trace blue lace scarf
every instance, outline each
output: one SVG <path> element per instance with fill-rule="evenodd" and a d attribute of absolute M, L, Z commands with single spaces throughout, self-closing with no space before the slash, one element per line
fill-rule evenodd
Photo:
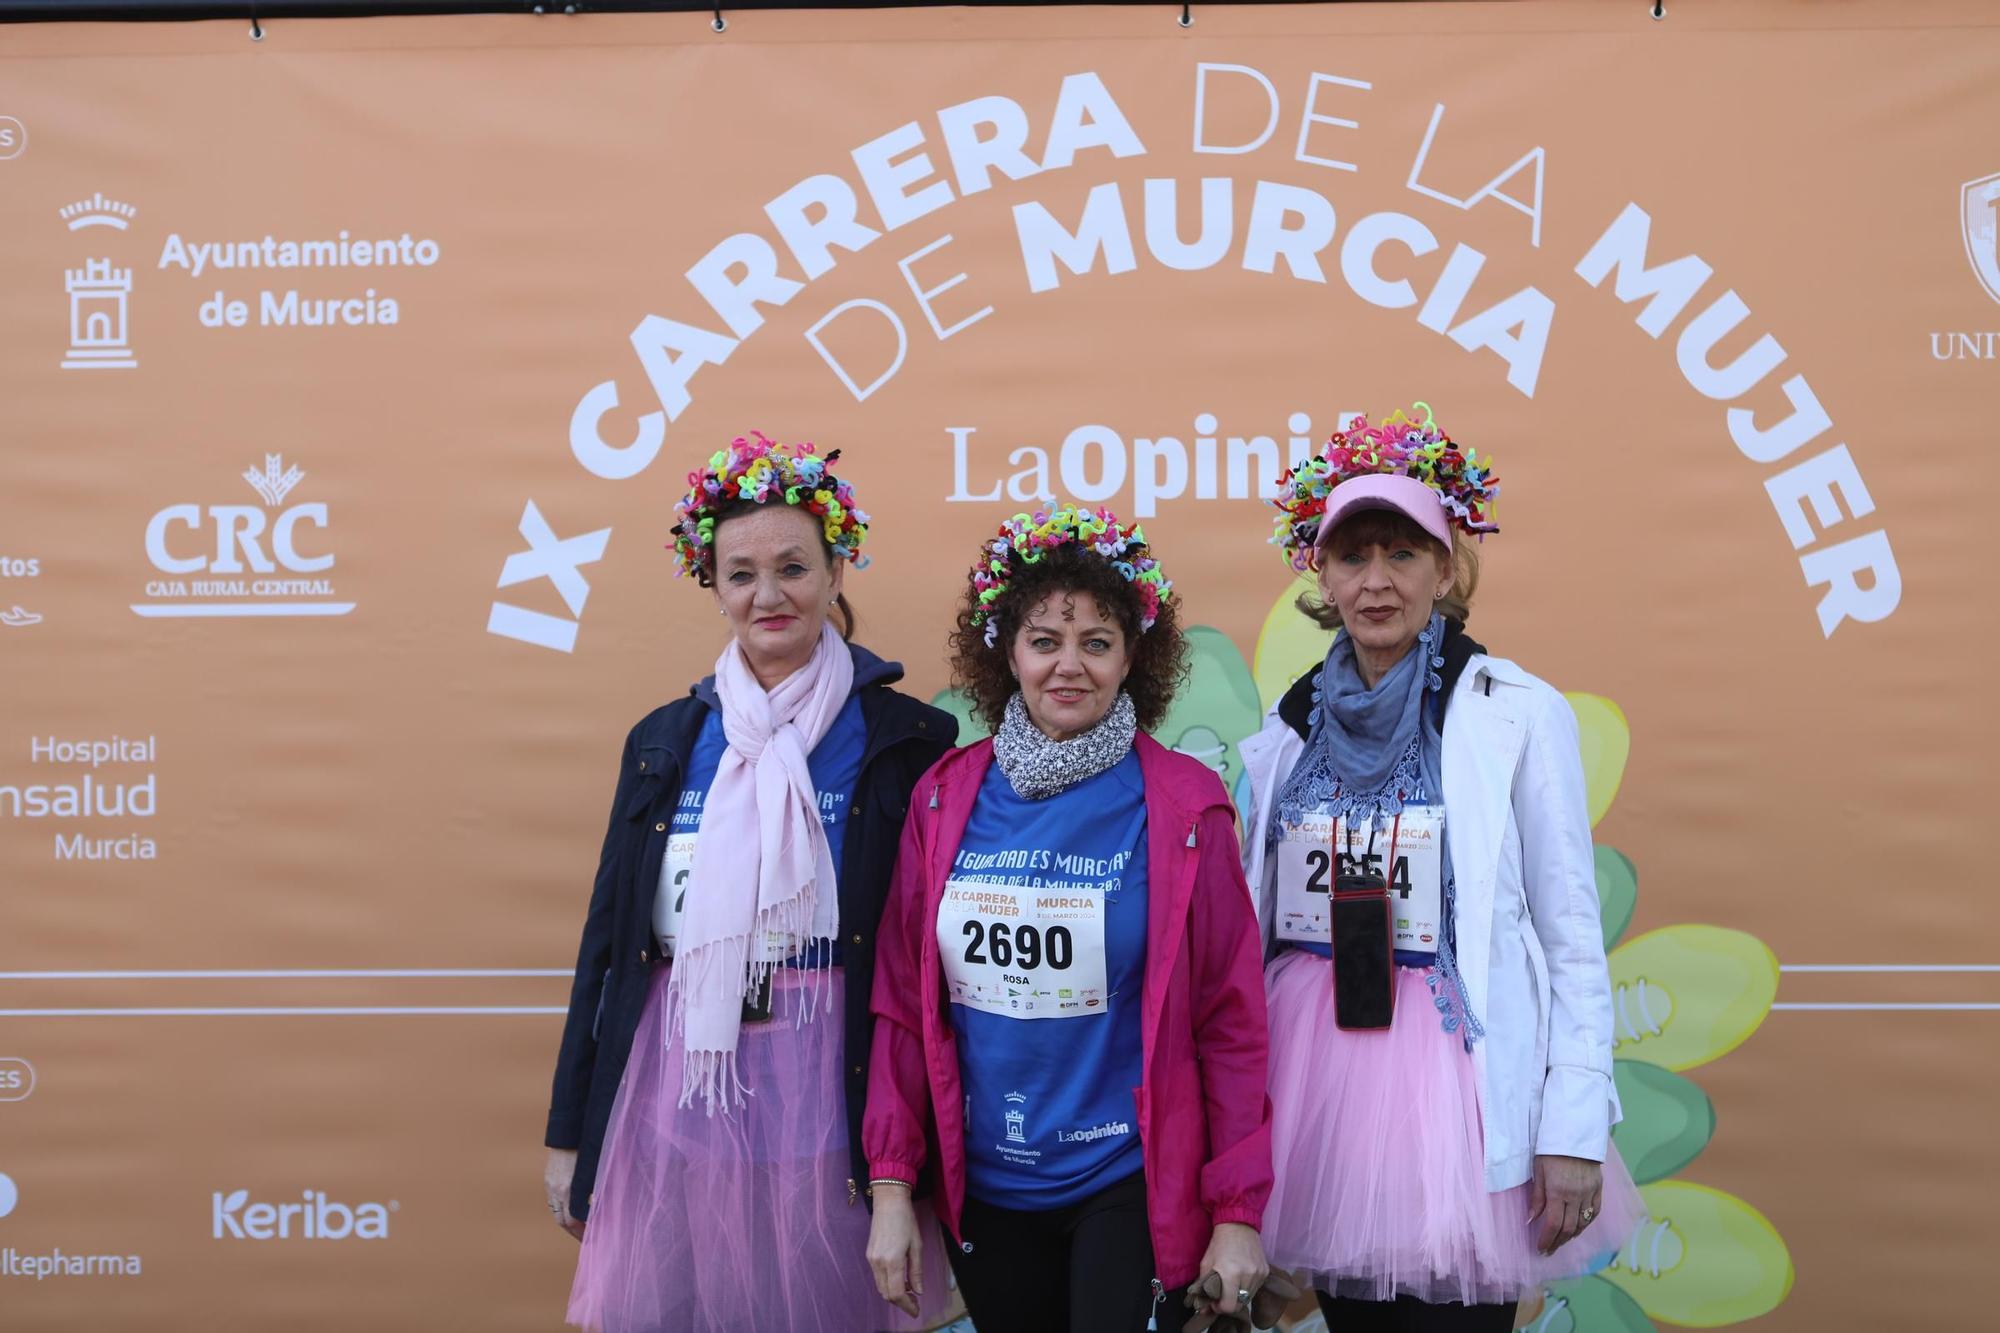
<path fill-rule="evenodd" d="M 1279 790 L 1266 843 L 1275 847 L 1285 825 L 1299 823 L 1305 815 L 1319 809 L 1350 822 L 1401 813 L 1407 803 L 1442 803 L 1440 705 L 1444 619 L 1435 613 L 1411 650 L 1371 687 L 1362 679 L 1350 635 L 1338 635 L 1314 678 L 1308 737 L 1304 751 Z M 1472 1009 L 1457 964 L 1455 885 L 1447 839 L 1443 857 L 1443 901 L 1445 921 L 1435 966 L 1426 977 L 1444 1031 L 1460 1035 L 1468 1051 L 1485 1033 Z"/>

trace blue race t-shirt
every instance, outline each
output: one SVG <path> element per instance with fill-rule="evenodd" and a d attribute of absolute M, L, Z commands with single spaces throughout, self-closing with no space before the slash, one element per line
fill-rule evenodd
<path fill-rule="evenodd" d="M 866 739 L 859 693 L 851 695 L 808 758 L 808 768 L 818 794 L 821 821 L 836 870 L 841 865 L 851 794 L 859 776 Z M 727 744 L 721 712 L 711 709 L 698 735 L 690 755 L 681 797 L 670 824 L 669 848 L 659 892 L 683 894 L 690 890 L 687 873 L 692 863 L 693 836 L 698 832 L 704 801 L 714 780 Z M 806 955 L 788 960 L 794 966 L 810 961 Z M 831 962 L 841 964 L 837 939 Z M 661 915 L 656 908 L 656 931 Z"/>
<path fill-rule="evenodd" d="M 1142 1167 L 1134 1092 L 1142 1082 L 1142 997 L 1147 935 L 1147 820 L 1139 758 L 1133 752 L 1112 768 L 1044 801 L 1019 798 L 996 763 L 988 770 L 954 861 L 938 921 L 966 1104 L 967 1188 L 971 1195 L 996 1206 L 1035 1211 L 1067 1207 Z"/>

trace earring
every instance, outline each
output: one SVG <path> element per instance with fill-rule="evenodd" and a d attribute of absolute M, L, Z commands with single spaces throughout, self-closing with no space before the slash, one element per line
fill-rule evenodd
<path fill-rule="evenodd" d="M 1440 601 L 1446 594 L 1444 590 L 1441 590 L 1434 593 L 1434 601 Z"/>

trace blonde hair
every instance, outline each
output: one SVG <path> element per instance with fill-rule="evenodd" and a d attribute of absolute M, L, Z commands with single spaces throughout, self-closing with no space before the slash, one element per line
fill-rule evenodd
<path fill-rule="evenodd" d="M 1388 509 L 1367 509 L 1341 522 L 1325 546 L 1315 549 L 1313 563 L 1316 570 L 1321 551 L 1329 549 L 1342 553 L 1370 545 L 1408 545 L 1430 550 L 1442 563 L 1448 560 L 1453 568 L 1453 583 L 1444 596 L 1436 602 L 1435 609 L 1449 619 L 1468 622 L 1480 574 L 1477 548 L 1466 536 L 1454 530 L 1449 551 L 1407 515 Z M 1338 607 L 1322 600 L 1314 593 L 1303 593 L 1294 601 L 1297 609 L 1321 628 L 1332 632 L 1343 627 Z"/>

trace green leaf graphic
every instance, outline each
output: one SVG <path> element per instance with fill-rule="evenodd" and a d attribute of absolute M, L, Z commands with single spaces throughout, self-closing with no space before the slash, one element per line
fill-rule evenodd
<path fill-rule="evenodd" d="M 1645 1184 L 1660 1180 L 1684 1168 L 1702 1152 L 1714 1133 L 1716 1117 L 1712 1101 L 1704 1091 L 1687 1078 L 1641 1060 L 1615 1060 L 1613 1077 L 1625 1117 L 1613 1130 L 1613 1141 L 1636 1183 Z"/>
<path fill-rule="evenodd" d="M 1533 1319 L 1518 1326 L 1526 1333 L 1653 1333 L 1654 1326 L 1631 1297 L 1617 1287 L 1593 1275 L 1554 1283 L 1543 1289 L 1544 1304 L 1540 1313 Z"/>
<path fill-rule="evenodd" d="M 1624 854 L 1609 846 L 1595 845 L 1594 850 L 1595 874 L 1600 904 L 1604 944 L 1607 950 L 1614 946 L 1629 926 L 1636 907 L 1637 887 L 1636 867 Z"/>

